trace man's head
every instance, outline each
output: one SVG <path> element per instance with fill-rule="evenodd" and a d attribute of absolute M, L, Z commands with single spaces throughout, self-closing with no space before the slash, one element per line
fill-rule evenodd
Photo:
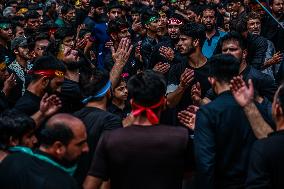
<path fill-rule="evenodd" d="M 147 30 L 147 32 L 157 33 L 158 29 L 159 19 L 159 14 L 156 12 L 149 9 L 148 9 L 143 13 L 142 18 L 142 23 L 145 27 Z"/>
<path fill-rule="evenodd" d="M 209 5 L 205 7 L 202 12 L 201 17 L 201 21 L 204 26 L 205 26 L 206 30 L 207 31 L 211 31 L 215 29 L 216 25 L 216 16 L 217 10 L 212 6 Z"/>
<path fill-rule="evenodd" d="M 110 3 L 107 8 L 108 8 L 108 13 L 107 13 L 109 20 L 109 21 L 113 20 L 117 18 L 121 18 L 122 16 L 122 8 L 120 4 L 116 1 L 114 1 L 110 2 Z"/>
<path fill-rule="evenodd" d="M 47 48 L 50 42 L 50 40 L 48 34 L 42 33 L 43 34 L 39 34 L 35 39 L 35 43 L 33 51 L 34 51 L 36 59 L 37 58 L 43 56 L 44 52 Z"/>
<path fill-rule="evenodd" d="M 177 43 L 178 48 L 181 53 L 181 54 L 190 55 L 195 52 L 197 51 L 201 51 L 201 49 L 203 45 L 206 38 L 205 29 L 205 28 L 203 25 L 192 22 L 190 22 L 181 27 L 181 30 L 178 45 Z"/>
<path fill-rule="evenodd" d="M 99 71 L 93 70 L 91 74 L 88 75 L 80 80 L 80 84 L 82 87 L 82 91 L 83 95 L 85 98 L 83 101 L 84 104 L 86 104 L 90 102 L 94 102 L 103 101 L 106 103 L 111 99 L 111 83 L 109 79 L 109 74 L 103 71 Z"/>
<path fill-rule="evenodd" d="M 61 12 L 63 20 L 69 24 L 71 24 L 75 22 L 76 16 L 75 7 L 69 4 L 64 4 L 61 9 Z"/>
<path fill-rule="evenodd" d="M 31 148 L 33 148 L 37 142 L 37 137 L 36 139 L 35 132 L 36 126 L 34 120 L 29 117 L 17 111 L 13 110 L 9 110 L 9 111 L 3 113 L 0 118 L 0 143 L 5 146 L 5 148 L 9 147 L 18 146 L 25 146 Z"/>
<path fill-rule="evenodd" d="M 25 32 L 24 27 L 19 24 L 17 25 L 15 25 L 13 31 L 15 37 L 24 36 L 25 36 Z"/>
<path fill-rule="evenodd" d="M 238 59 L 233 56 L 229 54 L 220 54 L 214 56 L 208 60 L 208 62 L 210 66 L 210 75 L 208 79 L 211 85 L 212 85 L 212 89 L 218 94 L 218 87 L 221 87 L 225 85 L 228 87 L 233 77 L 238 76 L 240 64 Z"/>
<path fill-rule="evenodd" d="M 282 122 L 283 125 L 284 115 L 284 84 L 280 85 L 280 86 L 275 94 L 274 99 L 272 105 L 272 114 L 273 118 L 276 123 L 276 124 L 278 127 L 277 123 Z"/>
<path fill-rule="evenodd" d="M 261 19 L 260 15 L 254 12 L 250 12 L 247 16 L 247 28 L 248 32 L 256 35 L 260 35 L 261 31 Z"/>
<path fill-rule="evenodd" d="M 29 30 L 33 31 L 37 31 L 39 28 L 41 23 L 40 21 L 41 15 L 37 12 L 38 11 L 33 10 L 29 11 L 29 12 L 25 14 L 26 24 L 26 28 Z"/>
<path fill-rule="evenodd" d="M 58 29 L 55 33 L 54 35 L 56 40 L 59 40 L 61 44 L 68 47 L 73 48 L 75 44 L 75 31 L 74 33 L 73 28 L 65 27 Z"/>
<path fill-rule="evenodd" d="M 94 9 L 94 16 L 99 16 L 105 13 L 105 4 L 100 0 L 94 0 L 90 2 L 92 4 L 90 4 L 93 9 Z"/>
<path fill-rule="evenodd" d="M 81 3 L 82 3 L 82 7 L 85 9 L 90 7 L 90 0 L 82 0 Z"/>
<path fill-rule="evenodd" d="M 112 90 L 113 98 L 114 98 L 120 101 L 126 101 L 128 97 L 128 95 L 127 82 L 125 78 L 121 77 L 117 85 L 113 87 L 113 92 Z"/>
<path fill-rule="evenodd" d="M 8 79 L 10 75 L 7 69 L 7 64 L 6 64 L 4 55 L 0 55 L 0 86 L 3 87 L 4 82 Z"/>
<path fill-rule="evenodd" d="M 21 37 L 17 37 L 12 40 L 11 45 L 11 51 L 12 49 L 14 53 L 17 59 L 18 58 L 19 58 L 23 60 L 27 60 L 26 61 L 30 59 L 28 44 L 27 39 L 25 37 L 19 36 Z"/>
<path fill-rule="evenodd" d="M 83 153 L 87 153 L 89 150 L 87 143 L 87 136 L 85 126 L 81 120 L 71 115 L 67 114 L 57 114 L 53 116 L 46 122 L 45 127 L 41 132 L 41 149 L 43 150 L 55 158 L 62 161 L 62 163 L 68 164 L 70 165 L 75 164 Z"/>
<path fill-rule="evenodd" d="M 168 20 L 168 33 L 171 39 L 177 40 L 179 38 L 180 34 L 180 28 L 184 23 L 183 17 L 179 16 L 181 15 L 175 14 L 171 16 Z"/>
<path fill-rule="evenodd" d="M 13 36 L 11 23 L 10 22 L 9 20 L 4 18 L 0 18 L 0 39 L 7 42 L 11 40 Z"/>
<path fill-rule="evenodd" d="M 218 52 L 224 54 L 228 54 L 232 55 L 238 59 L 241 63 L 244 61 L 246 61 L 247 55 L 247 48 L 246 43 L 242 37 L 236 32 L 230 32 L 220 39 L 219 43 L 218 45 L 220 49 L 219 48 Z"/>
<path fill-rule="evenodd" d="M 131 9 L 130 13 L 132 20 L 132 22 L 136 22 L 137 23 L 141 21 L 141 10 L 137 7 L 139 6 L 133 6 Z"/>
<path fill-rule="evenodd" d="M 164 97 L 166 93 L 166 83 L 165 79 L 162 74 L 160 74 L 151 70 L 147 70 L 145 71 L 137 74 L 130 78 L 130 79 L 127 84 L 128 92 L 129 96 L 132 100 L 132 107 L 134 103 L 140 106 L 147 107 L 158 105 L 158 106 L 152 109 L 156 114 L 160 112 L 163 109 L 166 102 L 164 98 Z"/>
<path fill-rule="evenodd" d="M 108 32 L 114 42 L 118 43 L 122 40 L 120 39 L 126 38 L 130 39 L 131 37 L 131 36 L 128 30 L 129 28 L 128 24 L 125 20 L 121 18 L 116 18 L 118 19 L 112 20 L 110 21 L 108 27 Z"/>
<path fill-rule="evenodd" d="M 66 71 L 64 64 L 53 56 L 42 56 L 34 61 L 34 65 L 32 69 L 29 72 L 29 73 L 31 77 L 31 81 L 30 85 L 35 85 L 39 93 L 43 94 L 46 92 L 50 94 L 59 93 L 61 90 L 61 86 L 64 80 L 64 76 Z"/>
<path fill-rule="evenodd" d="M 282 15 L 284 11 L 283 9 L 284 5 L 284 1 L 282 0 L 270 0 L 270 5 L 273 15 L 274 13 L 277 17 L 278 16 Z"/>
<path fill-rule="evenodd" d="M 232 11 L 235 12 L 239 13 L 240 9 L 243 8 L 244 4 L 244 0 L 228 0 L 227 3 L 228 6 L 231 7 Z"/>

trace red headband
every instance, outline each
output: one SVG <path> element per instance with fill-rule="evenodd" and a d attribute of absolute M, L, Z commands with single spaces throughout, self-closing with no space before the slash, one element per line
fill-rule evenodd
<path fill-rule="evenodd" d="M 64 72 L 57 70 L 37 70 L 35 71 L 31 70 L 27 73 L 31 74 L 35 74 L 44 76 L 49 77 L 64 77 L 65 73 L 64 75 Z"/>
<path fill-rule="evenodd" d="M 164 104 L 165 98 L 163 97 L 158 103 L 153 105 L 149 107 L 145 107 L 137 104 L 134 102 L 132 102 L 132 113 L 135 117 L 142 114 L 144 112 L 146 112 L 147 119 L 153 124 L 157 124 L 159 123 L 159 119 L 157 115 L 154 113 L 152 109 L 154 109 L 159 107 Z"/>
<path fill-rule="evenodd" d="M 168 21 L 169 26 L 171 24 L 181 25 L 184 23 L 182 21 L 176 18 L 170 18 Z"/>

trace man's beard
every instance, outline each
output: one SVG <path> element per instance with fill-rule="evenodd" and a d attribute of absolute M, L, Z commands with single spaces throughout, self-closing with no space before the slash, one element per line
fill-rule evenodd
<path fill-rule="evenodd" d="M 71 61 L 73 62 L 71 62 L 66 63 L 65 61 L 65 63 L 67 70 L 72 71 L 78 70 L 81 66 L 81 62 L 79 61 Z"/>

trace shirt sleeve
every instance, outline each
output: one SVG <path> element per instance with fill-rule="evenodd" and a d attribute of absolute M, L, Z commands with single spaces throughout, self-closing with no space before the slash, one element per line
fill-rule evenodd
<path fill-rule="evenodd" d="M 89 170 L 88 175 L 100 178 L 104 180 L 108 180 L 109 176 L 109 164 L 107 154 L 106 144 L 106 140 L 108 135 L 106 132 L 100 139 L 98 144 L 96 150 L 91 166 Z"/>
<path fill-rule="evenodd" d="M 203 188 L 210 189 L 214 188 L 213 182 L 214 184 L 215 154 L 216 154 L 215 147 L 214 133 L 213 132 L 212 126 L 209 119 L 209 114 L 205 113 L 204 109 L 201 108 L 197 113 L 196 118 L 196 124 L 194 136 L 194 144 L 195 158 L 197 173 L 197 180 L 198 188 Z"/>
<path fill-rule="evenodd" d="M 271 182 L 267 166 L 266 167 L 267 162 L 265 159 L 265 154 L 261 152 L 262 147 L 261 143 L 261 139 L 260 141 L 256 141 L 253 146 L 251 152 L 247 179 L 246 186 L 247 189 L 253 189 L 257 188 L 258 189 L 271 188 L 270 184 Z"/>

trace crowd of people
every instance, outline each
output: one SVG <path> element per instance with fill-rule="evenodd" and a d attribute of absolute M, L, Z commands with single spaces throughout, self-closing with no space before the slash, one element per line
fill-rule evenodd
<path fill-rule="evenodd" d="M 0 186 L 4 189 L 76 189 L 216 189 L 284 189 L 284 71 L 284 0 L 100 0 L 0 0 Z"/>

